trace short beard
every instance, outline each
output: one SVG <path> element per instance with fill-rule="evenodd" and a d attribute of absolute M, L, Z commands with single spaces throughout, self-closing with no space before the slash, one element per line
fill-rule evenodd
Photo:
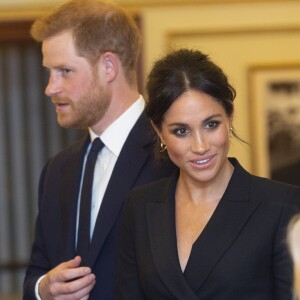
<path fill-rule="evenodd" d="M 69 128 L 86 129 L 94 125 L 100 121 L 104 117 L 111 102 L 111 95 L 107 92 L 105 92 L 103 87 L 96 84 L 96 78 L 94 78 L 87 92 L 80 97 L 77 102 L 67 101 L 71 106 L 73 112 L 71 117 L 66 116 L 57 114 L 57 117 L 59 125 L 65 128 Z"/>

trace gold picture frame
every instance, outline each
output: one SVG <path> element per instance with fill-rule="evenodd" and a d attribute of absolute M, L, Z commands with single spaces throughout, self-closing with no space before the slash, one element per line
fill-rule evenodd
<path fill-rule="evenodd" d="M 251 141 L 253 168 L 256 175 L 267 177 L 289 183 L 298 184 L 300 177 L 300 62 L 299 64 L 270 66 L 259 66 L 251 67 L 249 73 L 249 94 L 251 129 Z M 298 179 L 292 178 L 298 175 Z"/>

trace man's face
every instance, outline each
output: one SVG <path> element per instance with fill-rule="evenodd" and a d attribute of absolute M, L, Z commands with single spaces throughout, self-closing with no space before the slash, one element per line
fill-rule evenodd
<path fill-rule="evenodd" d="M 72 35 L 70 31 L 64 31 L 64 32 L 44 40 L 42 45 L 43 59 L 43 65 L 49 70 L 50 74 L 49 81 L 45 91 L 46 95 L 50 97 L 56 109 L 58 123 L 63 127 L 70 128 L 86 128 L 91 127 L 102 119 L 110 104 L 111 100 L 110 94 L 101 83 L 101 79 L 96 66 L 91 67 L 87 59 L 78 55 L 75 48 Z"/>

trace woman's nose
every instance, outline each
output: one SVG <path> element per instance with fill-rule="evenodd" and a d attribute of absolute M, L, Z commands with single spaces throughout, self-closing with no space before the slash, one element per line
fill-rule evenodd
<path fill-rule="evenodd" d="M 193 152 L 202 154 L 208 151 L 209 149 L 209 143 L 208 138 L 204 135 L 206 134 L 197 134 L 193 139 L 192 146 L 192 150 Z"/>

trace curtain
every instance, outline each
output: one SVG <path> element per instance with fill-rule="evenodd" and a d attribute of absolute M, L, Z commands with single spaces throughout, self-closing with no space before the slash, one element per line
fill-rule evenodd
<path fill-rule="evenodd" d="M 49 98 L 44 95 L 44 91 L 48 78 L 48 74 L 43 68 L 40 47 L 33 42 L 10 42 L 0 44 L 0 293 L 21 292 L 26 265 L 28 261 L 33 237 L 33 232 L 37 208 L 37 191 L 39 175 L 43 166 L 49 158 L 61 149 L 79 138 L 84 132 L 60 128 L 57 123 L 55 110 Z"/>

